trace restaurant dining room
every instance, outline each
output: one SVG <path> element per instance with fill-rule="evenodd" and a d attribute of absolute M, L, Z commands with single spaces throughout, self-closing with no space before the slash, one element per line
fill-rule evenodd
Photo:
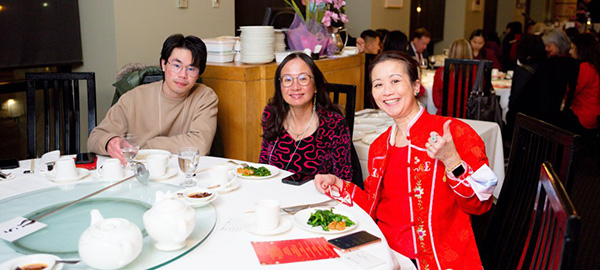
<path fill-rule="evenodd" d="M 112 0 L 94 1 L 62 0 L 24 1 L 0 0 L 0 270 L 121 269 L 499 269 L 600 269 L 599 241 L 600 191 L 600 0 L 579 0 Z"/>

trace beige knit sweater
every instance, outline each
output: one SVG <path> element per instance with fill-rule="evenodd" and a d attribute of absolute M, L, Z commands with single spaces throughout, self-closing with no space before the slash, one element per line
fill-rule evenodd
<path fill-rule="evenodd" d="M 141 149 L 163 149 L 177 154 L 179 148 L 185 146 L 195 146 L 199 148 L 201 156 L 208 154 L 216 130 L 218 97 L 212 89 L 203 84 L 196 84 L 187 97 L 178 99 L 171 99 L 165 96 L 161 90 L 162 81 L 139 86 L 124 94 L 115 105 L 110 108 L 106 116 L 98 126 L 92 131 L 87 142 L 89 151 L 108 156 L 106 149 L 108 141 L 114 137 L 129 133 L 137 135 Z"/>

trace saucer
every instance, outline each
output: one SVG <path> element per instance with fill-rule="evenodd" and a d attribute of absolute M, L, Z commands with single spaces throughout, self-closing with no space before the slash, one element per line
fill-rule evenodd
<path fill-rule="evenodd" d="M 124 170 L 124 177 L 120 179 L 108 180 L 103 180 L 99 172 L 96 170 L 97 171 L 93 171 L 91 174 L 94 179 L 94 180 L 101 181 L 118 181 L 131 176 L 134 174 L 133 171 L 129 170 Z"/>
<path fill-rule="evenodd" d="M 75 182 L 85 177 L 89 174 L 89 170 L 82 168 L 76 168 L 78 176 L 74 178 L 62 179 L 57 179 L 55 178 L 55 174 L 52 172 L 48 173 L 46 176 L 47 179 L 56 183 L 64 183 Z"/>
<path fill-rule="evenodd" d="M 217 192 L 220 193 L 220 194 L 229 192 L 234 190 L 240 187 L 240 182 L 235 179 L 233 179 L 232 181 L 231 179 L 231 184 L 228 186 L 224 188 L 220 187 L 213 187 L 215 188 L 208 187 L 209 190 L 212 190 Z"/>
<path fill-rule="evenodd" d="M 164 175 L 157 177 L 149 177 L 150 180 L 157 181 L 161 181 L 166 180 L 176 175 L 177 174 L 177 170 L 173 168 L 167 168 L 167 169 Z"/>
<path fill-rule="evenodd" d="M 271 235 L 275 235 L 283 233 L 287 231 L 292 228 L 293 222 L 286 218 L 280 218 L 278 224 L 278 225 L 275 229 L 271 230 L 266 230 L 268 231 L 258 229 L 256 226 L 255 218 L 253 214 L 251 218 L 247 218 L 244 222 L 244 227 L 248 232 L 259 235 L 264 235 L 268 236 Z"/>
<path fill-rule="evenodd" d="M 59 270 L 63 268 L 63 263 L 55 264 L 55 261 L 61 259 L 55 255 L 47 254 L 33 254 L 31 255 L 21 256 L 7 261 L 1 264 L 0 265 L 0 270 L 13 270 L 18 267 L 22 267 L 30 264 L 41 263 L 48 265 L 46 269 Z"/>

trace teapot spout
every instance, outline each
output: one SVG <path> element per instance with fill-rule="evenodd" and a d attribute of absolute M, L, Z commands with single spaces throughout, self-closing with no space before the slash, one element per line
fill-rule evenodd
<path fill-rule="evenodd" d="M 100 212 L 96 209 L 92 209 L 90 212 L 91 218 L 91 222 L 90 226 L 95 224 L 100 221 L 104 219 Z"/>

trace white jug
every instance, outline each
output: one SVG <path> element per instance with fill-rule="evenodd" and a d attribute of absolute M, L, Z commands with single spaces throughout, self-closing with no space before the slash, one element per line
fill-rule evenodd
<path fill-rule="evenodd" d="M 80 258 L 88 265 L 94 268 L 103 269 L 118 269 L 123 267 L 133 261 L 142 252 L 143 239 L 141 231 L 134 223 L 122 218 L 114 218 L 104 219 L 98 210 L 94 209 L 91 212 L 91 225 L 80 236 L 78 245 Z"/>
<path fill-rule="evenodd" d="M 155 205 L 145 213 L 143 217 L 144 225 L 148 234 L 155 242 L 156 249 L 167 251 L 176 250 L 184 247 L 187 239 L 194 229 L 195 223 L 195 210 L 178 198 L 173 194 L 169 192 L 165 193 L 157 190 Z"/>

